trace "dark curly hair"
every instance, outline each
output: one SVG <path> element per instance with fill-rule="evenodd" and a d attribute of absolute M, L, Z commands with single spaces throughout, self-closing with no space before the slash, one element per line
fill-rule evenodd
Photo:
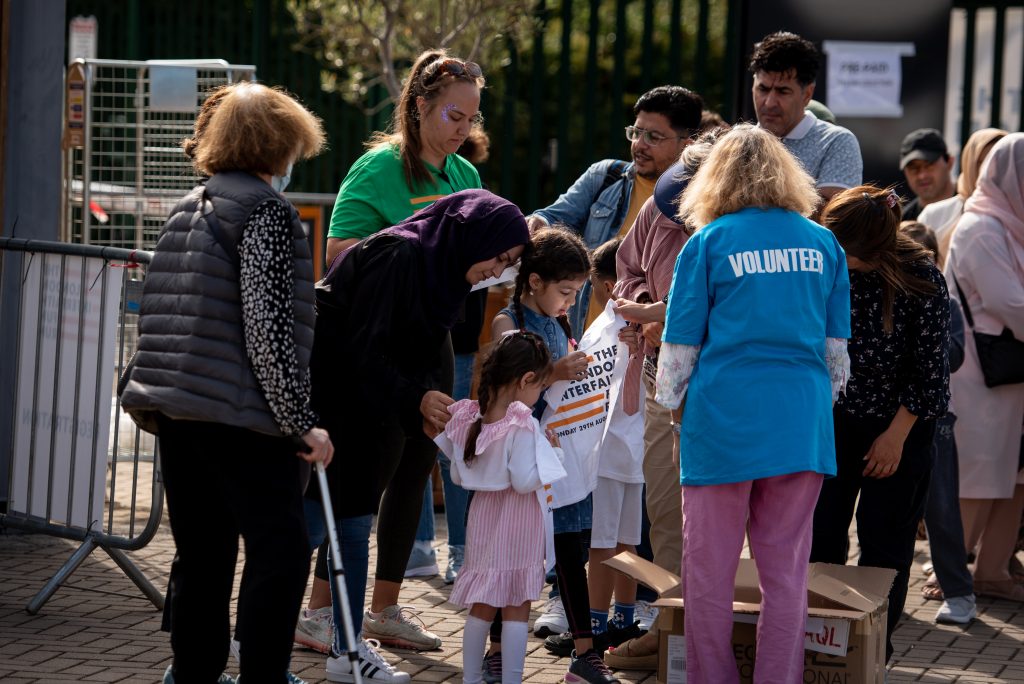
<path fill-rule="evenodd" d="M 659 86 L 644 93 L 636 102 L 633 109 L 634 116 L 641 112 L 656 113 L 665 116 L 674 130 L 680 134 L 688 137 L 694 135 L 700 127 L 704 102 L 700 95 L 681 86 Z"/>
<path fill-rule="evenodd" d="M 753 74 L 758 72 L 781 73 L 795 72 L 796 79 L 803 87 L 815 83 L 820 63 L 820 53 L 814 44 L 794 33 L 781 31 L 767 35 L 754 46 L 748 71 Z"/>

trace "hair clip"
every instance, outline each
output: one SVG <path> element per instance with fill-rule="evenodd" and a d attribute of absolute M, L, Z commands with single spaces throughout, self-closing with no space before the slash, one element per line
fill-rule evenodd
<path fill-rule="evenodd" d="M 887 206 L 891 209 L 896 207 L 899 201 L 899 197 L 897 195 L 894 191 L 890 190 L 886 198 L 886 202 Z"/>
<path fill-rule="evenodd" d="M 501 333 L 502 338 L 506 338 L 514 336 L 525 331 L 518 329 L 512 329 Z"/>

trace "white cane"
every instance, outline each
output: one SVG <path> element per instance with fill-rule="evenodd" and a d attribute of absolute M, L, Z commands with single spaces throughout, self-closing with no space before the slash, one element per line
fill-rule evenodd
<path fill-rule="evenodd" d="M 335 597 L 340 600 L 342 619 L 346 640 L 347 654 L 355 684 L 362 684 L 362 677 L 358 665 L 358 656 L 353 625 L 351 620 L 349 600 L 344 580 L 345 571 L 342 562 L 340 545 L 324 466 L 318 461 L 315 465 L 320 490 L 332 561 L 331 573 Z"/>

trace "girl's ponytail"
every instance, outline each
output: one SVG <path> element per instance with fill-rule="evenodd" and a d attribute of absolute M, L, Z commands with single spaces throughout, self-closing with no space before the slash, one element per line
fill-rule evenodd
<path fill-rule="evenodd" d="M 492 374 L 488 366 L 491 364 L 487 364 L 482 367 L 478 391 L 479 415 L 470 427 L 467 437 L 463 457 L 464 462 L 468 467 L 476 457 L 476 448 L 477 440 L 482 429 L 483 415 L 487 411 L 490 401 Z"/>

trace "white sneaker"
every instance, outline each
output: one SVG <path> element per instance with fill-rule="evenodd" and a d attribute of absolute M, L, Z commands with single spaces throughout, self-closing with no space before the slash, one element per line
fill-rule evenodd
<path fill-rule="evenodd" d="M 937 611 L 935 617 L 935 622 L 942 624 L 969 624 L 977 615 L 975 596 L 973 594 L 967 596 L 946 598 Z"/>
<path fill-rule="evenodd" d="M 294 640 L 296 643 L 321 653 L 329 653 L 333 639 L 333 613 L 331 605 L 317 609 L 303 609 L 300 614 L 297 623 Z"/>
<path fill-rule="evenodd" d="M 569 631 L 569 626 L 560 597 L 555 596 L 547 599 L 541 610 L 541 615 L 535 620 L 533 630 L 534 635 L 541 638 L 553 635 L 557 635 Z"/>
<path fill-rule="evenodd" d="M 411 678 L 409 674 L 397 670 L 382 657 L 377 650 L 381 644 L 377 641 L 370 639 L 360 639 L 357 649 L 358 655 L 358 667 L 363 682 L 382 682 L 392 684 L 405 684 L 411 682 Z M 347 655 L 339 656 L 331 656 L 327 659 L 326 672 L 328 681 L 335 682 L 354 682 L 355 678 L 352 669 L 352 664 Z"/>
<path fill-rule="evenodd" d="M 654 607 L 647 601 L 638 600 L 635 604 L 634 615 L 634 619 L 638 621 L 640 629 L 649 632 L 659 613 L 658 609 Z"/>
<path fill-rule="evenodd" d="M 445 584 L 453 584 L 462 568 L 464 561 L 464 555 L 465 547 L 460 545 L 449 545 L 449 555 L 446 568 L 443 579 Z"/>
<path fill-rule="evenodd" d="M 427 577 L 431 577 L 436 576 L 439 572 L 439 568 L 437 564 L 436 551 L 433 549 L 431 541 L 416 540 L 407 563 L 407 567 L 404 574 L 404 578 Z"/>
<path fill-rule="evenodd" d="M 362 625 L 362 631 L 365 639 L 373 639 L 390 646 L 418 650 L 437 650 L 441 648 L 441 638 L 427 630 L 419 619 L 413 620 L 415 614 L 410 608 L 393 605 L 385 608 L 378 619 L 373 618 L 369 611 L 365 612 Z"/>

